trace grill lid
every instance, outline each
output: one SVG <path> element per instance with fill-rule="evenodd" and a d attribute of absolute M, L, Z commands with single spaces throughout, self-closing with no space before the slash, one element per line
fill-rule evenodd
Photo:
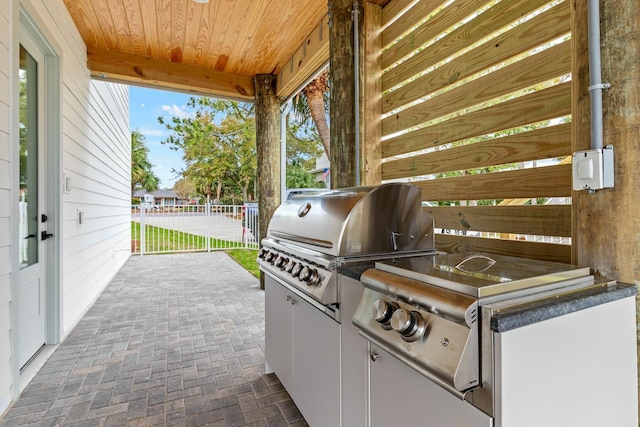
<path fill-rule="evenodd" d="M 397 252 L 433 250 L 434 246 L 433 221 L 430 215 L 422 212 L 421 191 L 418 187 L 404 183 L 390 183 L 377 186 L 347 188 L 293 196 L 278 208 L 271 219 L 267 233 L 267 238 L 294 243 L 301 246 L 333 256 L 342 257 L 383 254 Z"/>

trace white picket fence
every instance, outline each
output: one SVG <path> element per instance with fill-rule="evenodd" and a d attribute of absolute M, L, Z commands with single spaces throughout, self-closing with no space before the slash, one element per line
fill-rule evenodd
<path fill-rule="evenodd" d="M 161 253 L 194 252 L 233 249 L 257 249 L 259 229 L 257 203 L 249 203 L 242 205 L 178 205 L 174 206 L 140 205 L 133 205 L 131 213 L 132 223 L 131 253 L 140 255 Z"/>

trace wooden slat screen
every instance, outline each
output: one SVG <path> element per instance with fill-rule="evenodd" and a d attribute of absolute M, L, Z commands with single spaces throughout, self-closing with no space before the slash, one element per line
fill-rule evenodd
<path fill-rule="evenodd" d="M 571 55 L 570 0 L 527 0 L 392 0 L 383 10 L 382 52 L 382 181 L 409 181 L 422 188 L 425 208 L 436 220 L 436 247 L 449 252 L 479 251 L 566 262 L 570 261 L 571 225 Z"/>

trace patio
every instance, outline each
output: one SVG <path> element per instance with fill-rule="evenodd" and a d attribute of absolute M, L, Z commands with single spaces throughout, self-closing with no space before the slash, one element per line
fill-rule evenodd
<path fill-rule="evenodd" d="M 0 426 L 34 425 L 67 426 L 153 426 L 159 425 L 194 426 L 307 426 L 299 412 L 275 375 L 264 375 L 264 296 L 256 279 L 222 252 L 131 257 L 94 304 L 58 348 L 0 421 Z"/>

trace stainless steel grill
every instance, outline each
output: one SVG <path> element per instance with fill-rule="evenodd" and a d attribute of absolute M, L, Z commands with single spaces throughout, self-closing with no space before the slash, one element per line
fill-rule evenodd
<path fill-rule="evenodd" d="M 258 263 L 263 271 L 302 292 L 325 307 L 335 307 L 339 304 L 335 270 L 339 265 L 360 260 L 407 256 L 434 252 L 433 218 L 422 212 L 420 188 L 401 182 L 372 187 L 358 187 L 296 195 L 283 203 L 274 213 L 258 256 Z"/>

